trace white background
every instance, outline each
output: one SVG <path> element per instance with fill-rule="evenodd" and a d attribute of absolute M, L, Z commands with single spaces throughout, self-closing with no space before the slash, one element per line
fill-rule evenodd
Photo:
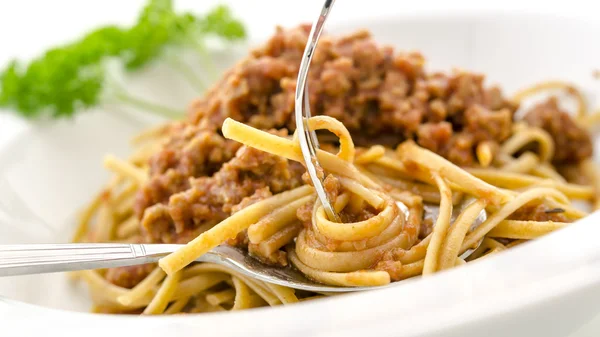
<path fill-rule="evenodd" d="M 128 24 L 134 20 L 144 0 L 52 0 L 20 0 L 16 1 L 0 0 L 0 66 L 13 57 L 26 58 L 32 57 L 48 47 L 80 36 L 82 32 L 100 25 L 111 23 Z M 329 24 L 333 24 L 362 17 L 424 10 L 446 12 L 450 11 L 511 10 L 552 13 L 558 15 L 578 15 L 598 18 L 598 11 L 592 1 L 435 1 L 428 0 L 414 1 L 384 0 L 338 0 Z M 287 26 L 295 25 L 300 22 L 310 22 L 315 16 L 321 6 L 322 0 L 241 0 L 237 1 L 189 0 L 176 0 L 177 6 L 183 8 L 197 8 L 199 12 L 218 3 L 228 3 L 242 20 L 247 23 L 253 38 L 264 37 L 271 33 L 275 24 Z M 24 122 L 8 114 L 0 113 L 0 147 L 15 134 L 19 131 Z M 594 336 L 600 335 L 600 318 L 583 328 L 573 337 Z"/>

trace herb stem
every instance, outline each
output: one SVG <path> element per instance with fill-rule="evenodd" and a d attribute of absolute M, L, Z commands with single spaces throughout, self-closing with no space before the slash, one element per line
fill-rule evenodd
<path fill-rule="evenodd" d="M 206 70 L 212 83 L 214 81 L 218 78 L 218 74 L 216 71 L 216 67 L 206 48 L 203 43 L 192 37 L 190 40 L 191 44 L 195 50 L 199 55 L 203 63 L 206 67 Z"/>
<path fill-rule="evenodd" d="M 170 56 L 168 59 L 171 66 L 181 74 L 192 87 L 200 92 L 204 92 L 206 89 L 206 84 L 200 77 L 196 75 L 195 71 L 188 64 L 174 56 Z"/>
<path fill-rule="evenodd" d="M 120 90 L 115 95 L 116 99 L 124 103 L 130 104 L 132 106 L 144 110 L 169 118 L 179 118 L 185 113 L 181 110 L 175 109 L 167 107 L 141 99 L 128 93 L 124 91 Z"/>

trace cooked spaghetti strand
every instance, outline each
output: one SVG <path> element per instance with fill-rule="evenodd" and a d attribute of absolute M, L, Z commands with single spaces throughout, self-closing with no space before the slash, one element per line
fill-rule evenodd
<path fill-rule="evenodd" d="M 431 240 L 427 248 L 427 252 L 425 258 L 423 268 L 423 275 L 433 274 L 438 268 L 439 254 L 450 223 L 450 219 L 452 214 L 451 191 L 442 177 L 438 174 L 434 174 L 434 178 L 438 186 L 442 198 L 440 206 L 439 214 L 434 227 Z"/>

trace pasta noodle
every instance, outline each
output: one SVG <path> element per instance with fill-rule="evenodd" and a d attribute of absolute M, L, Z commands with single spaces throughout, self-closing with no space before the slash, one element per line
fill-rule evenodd
<path fill-rule="evenodd" d="M 143 314 L 174 314 L 192 305 L 208 311 L 249 309 L 256 306 L 298 302 L 293 290 L 251 279 L 221 266 L 206 264 L 190 264 L 207 251 L 246 230 L 250 251 L 265 257 L 272 256 L 285 246 L 288 258 L 292 265 L 308 277 L 323 283 L 339 286 L 377 286 L 419 275 L 427 275 L 497 253 L 507 248 L 544 235 L 568 225 L 564 222 L 525 220 L 510 220 L 509 216 L 523 206 L 536 201 L 553 205 L 567 205 L 571 197 L 595 201 L 596 190 L 592 187 L 572 184 L 552 177 L 555 171 L 543 178 L 538 170 L 548 157 L 527 152 L 515 159 L 510 158 L 526 141 L 515 141 L 501 150 L 498 158 L 500 167 L 492 167 L 491 159 L 481 168 L 462 169 L 433 153 L 409 141 L 401 144 L 395 152 L 390 152 L 381 147 L 374 147 L 362 152 L 355 159 L 352 142 L 346 139 L 344 148 L 334 155 L 323 151 L 319 152 L 325 171 L 336 173 L 338 185 L 343 191 L 335 200 L 335 208 L 349 219 L 368 208 L 374 213 L 364 220 L 338 223 L 329 220 L 316 198 L 312 186 L 306 185 L 267 198 L 245 208 L 206 230 L 180 250 L 160 260 L 159 266 L 131 290 L 109 284 L 95 271 L 85 274 L 92 288 L 104 294 L 95 296 L 99 306 L 121 311 L 143 307 Z M 82 220 L 83 228 L 89 228 L 94 212 L 102 224 L 94 239 L 110 240 L 113 235 L 123 238 L 135 236 L 139 232 L 137 220 L 132 216 L 125 218 L 116 228 L 114 235 L 108 217 L 127 199 L 123 196 L 144 181 L 140 176 L 143 169 L 111 158 L 108 166 L 120 174 L 120 183 L 131 182 L 112 200 L 105 195 L 92 203 Z M 232 120 L 226 120 L 223 127 L 225 136 L 247 145 L 293 160 L 301 161 L 298 146 L 291 141 L 250 127 Z M 422 200 L 439 201 L 440 209 L 432 233 L 418 241 L 422 212 Z M 347 131 L 330 117 L 318 117 L 318 128 L 329 130 L 342 137 L 349 137 Z M 298 226 L 297 209 L 313 203 L 309 227 Z M 464 194 L 478 198 L 462 211 L 455 220 L 451 220 L 453 206 L 464 200 Z M 472 225 L 481 212 L 488 208 L 487 220 L 472 231 Z M 466 261 L 458 257 L 471 247 L 478 247 Z M 377 171 L 371 163 L 383 163 L 392 171 Z M 219 284 L 223 289 L 200 296 L 204 291 Z M 408 205 L 409 217 L 398 206 L 398 202 Z M 494 239 L 513 240 L 507 247 Z"/>
<path fill-rule="evenodd" d="M 468 264 L 561 229 L 588 214 L 572 205 L 573 200 L 589 203 L 593 209 L 600 209 L 600 174 L 588 155 L 575 160 L 563 147 L 566 141 L 541 122 L 513 121 L 513 111 L 488 109 L 483 116 L 493 116 L 484 129 L 471 130 L 466 126 L 479 107 L 475 103 L 456 126 L 448 113 L 464 102 L 458 98 L 430 99 L 466 83 L 467 88 L 477 82 L 461 72 L 449 88 L 436 89 L 435 75 L 413 85 L 414 101 L 394 107 L 402 119 L 417 110 L 415 102 L 426 101 L 427 114 L 440 113 L 442 123 L 423 122 L 416 135 L 400 128 L 402 123 L 381 130 L 398 131 L 400 141 L 391 144 L 371 130 L 362 134 L 360 122 L 379 121 L 368 104 L 360 113 L 347 106 L 328 115 L 319 115 L 308 120 L 308 129 L 332 133 L 317 153 L 325 189 L 342 221 L 330 221 L 308 180 L 302 180 L 303 157 L 295 134 L 283 115 L 252 114 L 250 110 L 285 105 L 284 89 L 291 87 L 288 77 L 277 81 L 280 85 L 274 94 L 244 103 L 243 109 L 219 95 L 219 86 L 208 95 L 217 101 L 199 101 L 199 114 L 190 116 L 190 122 L 174 122 L 145 131 L 132 141 L 138 150 L 125 161 L 108 154 L 103 164 L 114 176 L 82 212 L 73 242 L 154 242 L 185 243 L 183 248 L 161 259 L 158 264 L 73 273 L 87 283 L 97 312 L 149 314 L 171 314 L 251 309 L 256 307 L 285 305 L 329 296 L 294 290 L 250 278 L 222 265 L 195 262 L 199 257 L 221 244 L 240 245 L 261 262 L 296 269 L 314 281 L 342 287 L 379 286 Z M 583 95 L 569 83 L 555 81 L 542 83 L 519 92 L 512 101 L 518 104 L 533 96 L 551 91 L 564 91 L 579 103 L 573 125 L 600 121 L 597 115 L 590 115 Z M 407 67 L 423 62 L 399 58 L 397 62 Z M 495 138 L 490 136 L 499 124 L 507 132 Z M 380 105 L 392 106 L 391 98 L 382 95 Z M 217 116 L 206 111 L 215 108 L 227 112 Z M 479 95 L 493 101 L 491 90 Z M 245 77 L 232 82 L 247 83 Z M 567 171 L 575 170 L 576 180 Z M 449 131 L 455 138 L 444 138 Z M 334 77 L 326 73 L 321 80 Z M 506 116 L 510 123 L 503 125 Z"/>

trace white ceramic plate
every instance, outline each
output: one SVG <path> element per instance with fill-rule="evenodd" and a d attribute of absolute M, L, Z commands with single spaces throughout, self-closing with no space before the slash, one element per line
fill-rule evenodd
<path fill-rule="evenodd" d="M 61 274 L 0 279 L 0 308 L 11 314 L 24 314 L 39 319 L 29 329 L 41 328 L 43 319 L 70 321 L 66 329 L 84 328 L 87 334 L 105 334 L 118 328 L 119 334 L 134 333 L 150 336 L 166 336 L 177 332 L 215 336 L 367 336 L 566 336 L 597 314 L 600 297 L 600 248 L 598 244 L 600 215 L 593 215 L 585 220 L 537 241 L 473 264 L 426 278 L 405 281 L 390 289 L 350 295 L 286 307 L 259 309 L 243 312 L 170 317 L 133 317 L 84 314 L 89 307 L 85 291 L 71 284 Z M 591 77 L 592 70 L 600 68 L 600 45 L 594 42 L 600 34 L 600 24 L 564 18 L 506 14 L 498 15 L 479 13 L 475 15 L 417 15 L 348 23 L 346 27 L 329 29 L 337 32 L 368 27 L 380 41 L 404 49 L 420 49 L 429 60 L 429 70 L 444 70 L 457 67 L 488 73 L 488 83 L 499 83 L 508 93 L 537 81 L 551 79 L 566 79 L 583 86 L 592 102 L 599 102 L 600 83 Z M 103 155 L 109 152 L 122 156 L 127 156 L 129 137 L 145 125 L 155 122 L 134 114 L 94 111 L 71 121 L 27 127 L 12 143 L 0 152 L 0 203 L 11 205 L 11 218 L 0 225 L 0 243 L 66 241 L 70 235 L 75 211 L 87 202 L 108 177 L 101 165 Z M 172 75 L 165 69 L 157 69 L 133 80 L 135 90 L 148 92 L 175 103 L 194 96 L 171 84 Z M 241 55 L 229 53 L 219 57 L 225 65 Z M 1 188 L 7 184 L 17 193 L 9 195 Z"/>

